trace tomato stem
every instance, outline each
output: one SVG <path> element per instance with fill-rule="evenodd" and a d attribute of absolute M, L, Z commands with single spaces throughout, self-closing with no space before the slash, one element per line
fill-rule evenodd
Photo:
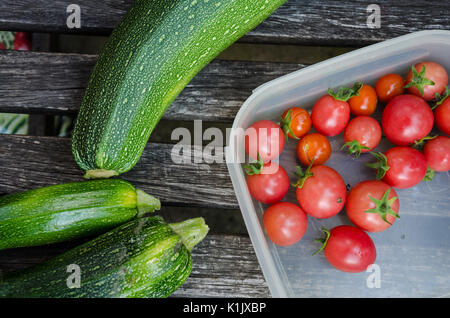
<path fill-rule="evenodd" d="M 323 251 L 326 246 L 329 239 L 331 235 L 329 230 L 324 227 L 321 228 L 321 229 L 325 234 L 325 238 L 317 239 L 315 241 L 322 244 L 322 246 L 315 252 L 311 255 L 315 255 L 318 253 Z"/>
<path fill-rule="evenodd" d="M 301 138 L 296 137 L 291 127 L 292 117 L 293 112 L 292 109 L 289 109 L 284 118 L 282 117 L 281 116 L 280 125 L 285 135 L 285 140 L 288 144 L 289 134 L 292 138 L 297 139 L 297 140 Z"/>
<path fill-rule="evenodd" d="M 305 182 L 308 178 L 313 176 L 314 174 L 310 171 L 312 167 L 314 159 L 305 171 L 299 166 L 296 167 L 297 171 L 293 173 L 298 177 L 298 181 L 294 184 L 294 183 L 291 185 L 297 188 L 302 188 Z"/>
<path fill-rule="evenodd" d="M 387 223 L 391 225 L 393 225 L 387 219 L 387 215 L 391 215 L 397 218 L 401 218 L 400 217 L 397 212 L 395 212 L 392 208 L 393 203 L 397 200 L 398 200 L 398 197 L 393 197 L 390 199 L 388 199 L 390 192 L 391 188 L 389 188 L 384 194 L 382 198 L 379 200 L 369 196 L 370 200 L 375 203 L 376 207 L 365 211 L 367 213 L 374 213 L 379 214 L 382 219 Z"/>
<path fill-rule="evenodd" d="M 424 97 L 424 86 L 429 85 L 435 85 L 434 81 L 431 80 L 425 77 L 426 70 L 426 66 L 424 64 L 420 72 L 417 72 L 417 71 L 414 65 L 413 66 L 412 64 L 411 69 L 413 76 L 411 80 L 408 84 L 403 87 L 405 88 L 409 88 L 413 86 L 415 86 L 419 91 L 422 97 L 423 95 Z"/>
<path fill-rule="evenodd" d="M 433 110 L 438 106 L 442 104 L 450 95 L 450 90 L 449 86 L 446 86 L 445 90 L 441 95 L 437 93 L 435 93 L 435 97 L 436 101 L 435 105 L 431 108 Z"/>
<path fill-rule="evenodd" d="M 334 99 L 346 102 L 350 98 L 355 96 L 359 96 L 359 92 L 363 85 L 364 84 L 360 82 L 356 82 L 352 88 L 344 87 L 340 87 L 337 92 L 334 92 L 330 87 L 328 90 L 328 94 L 334 98 Z"/>
<path fill-rule="evenodd" d="M 389 167 L 387 163 L 387 158 L 383 153 L 379 152 L 370 152 L 378 161 L 374 163 L 366 163 L 366 167 L 377 169 L 377 174 L 376 178 L 377 180 L 381 180 L 389 169 Z"/>
<path fill-rule="evenodd" d="M 425 141 L 434 139 L 435 138 L 439 136 L 437 135 L 433 136 L 426 136 L 419 140 L 415 140 L 414 143 L 413 147 L 420 151 L 421 151 L 424 146 L 425 142 Z"/>
<path fill-rule="evenodd" d="M 362 145 L 356 140 L 352 140 L 354 141 L 346 142 L 341 148 L 342 151 L 345 147 L 349 148 L 347 150 L 347 154 L 352 155 L 356 160 L 361 154 L 361 150 L 364 149 L 370 149 L 369 147 Z"/>
<path fill-rule="evenodd" d="M 423 180 L 424 181 L 432 181 L 434 178 L 435 174 L 435 170 L 434 170 L 429 167 L 427 167 L 427 171 Z"/>
<path fill-rule="evenodd" d="M 247 175 L 256 175 L 261 174 L 262 170 L 264 166 L 264 163 L 259 153 L 258 155 L 258 160 L 252 163 L 246 165 L 245 164 L 243 168 Z"/>

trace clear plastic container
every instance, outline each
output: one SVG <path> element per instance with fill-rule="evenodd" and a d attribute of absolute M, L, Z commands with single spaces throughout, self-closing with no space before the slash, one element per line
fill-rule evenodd
<path fill-rule="evenodd" d="M 314 240 L 322 236 L 321 227 L 331 228 L 343 224 L 351 224 L 344 209 L 335 217 L 320 220 L 308 216 L 308 231 L 300 242 L 290 247 L 275 246 L 267 237 L 262 226 L 262 216 L 266 206 L 252 199 L 248 191 L 241 163 L 245 158 L 234 158 L 233 154 L 243 154 L 243 138 L 231 139 L 226 150 L 227 164 L 241 210 L 259 262 L 273 297 L 450 297 L 450 173 L 437 173 L 433 182 L 423 182 L 410 189 L 396 189 L 400 202 L 400 217 L 390 229 L 380 233 L 369 233 L 377 247 L 377 259 L 371 271 L 354 274 L 341 272 L 330 266 L 322 254 L 311 256 L 320 246 Z M 278 122 L 283 110 L 293 106 L 311 108 L 316 100 L 327 92 L 328 87 L 350 86 L 358 80 L 373 85 L 380 76 L 393 72 L 405 75 L 413 63 L 429 60 L 441 63 L 450 72 L 450 31 L 421 31 L 379 43 L 321 62 L 266 83 L 255 89 L 240 109 L 233 124 L 233 129 L 249 127 L 253 122 L 263 119 L 268 119 Z M 353 159 L 340 149 L 344 140 L 341 134 L 330 139 L 333 151 L 331 158 L 326 164 L 337 170 L 351 188 L 361 181 L 375 178 L 375 171 L 365 167 L 364 163 L 374 161 L 369 154 L 362 154 L 358 160 Z M 290 174 L 299 163 L 295 153 L 296 141 L 290 139 L 279 159 L 280 163 Z M 291 188 L 283 201 L 296 202 L 295 189 Z M 393 146 L 384 139 L 376 151 L 384 151 Z M 381 117 L 380 104 L 375 117 Z"/>

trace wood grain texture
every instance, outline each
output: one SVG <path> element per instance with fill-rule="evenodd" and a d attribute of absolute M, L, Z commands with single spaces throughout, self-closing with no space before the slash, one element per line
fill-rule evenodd
<path fill-rule="evenodd" d="M 98 56 L 90 55 L 4 51 L 0 50 L 0 79 L 8 79 L 4 81 L 0 80 L 0 112 L 10 112 L 48 114 L 75 114 L 78 110 L 91 72 Z M 163 119 L 176 120 L 190 120 L 199 119 L 207 121 L 226 122 L 232 122 L 241 105 L 251 94 L 253 89 L 266 82 L 304 67 L 302 64 L 234 61 L 215 60 L 204 68 L 188 85 L 177 98 L 164 115 Z"/>
<path fill-rule="evenodd" d="M 209 235 L 192 250 L 193 268 L 190 276 L 183 286 L 174 293 L 171 297 L 270 297 L 268 288 L 259 266 L 249 238 L 245 236 L 219 235 Z M 50 246 L 0 251 L 0 273 L 6 273 L 30 267 L 63 252 L 77 245 L 73 242 Z"/>
<path fill-rule="evenodd" d="M 176 153 L 172 154 L 173 145 L 167 144 L 149 143 L 138 163 L 130 172 L 124 174 L 120 177 L 129 181 L 137 187 L 160 198 L 164 204 L 224 208 L 239 208 L 225 162 L 209 164 L 199 160 L 202 153 L 198 151 L 192 151 L 190 162 L 182 163 L 175 163 L 184 158 L 182 154 Z M 0 177 L 0 195 L 51 185 L 82 180 L 82 172 L 72 158 L 70 138 L 22 136 L 14 135 L 0 135 Z M 212 159 L 208 155 L 204 155 L 205 160 Z M 199 161 L 203 163 L 194 163 Z"/>
<path fill-rule="evenodd" d="M 358 46 L 384 40 L 415 31 L 431 29 L 450 29 L 449 18 L 450 8 L 446 1 L 435 0 L 397 1 L 380 0 L 376 2 L 381 8 L 381 29 L 372 29 L 367 26 L 367 19 L 370 14 L 367 10 L 368 5 L 375 2 L 368 0 L 343 1 L 335 0 L 308 1 L 304 0 L 289 0 L 260 25 L 241 39 L 242 42 L 265 43 L 287 43 L 333 45 L 353 45 Z M 0 29 L 5 30 L 51 32 L 62 33 L 109 34 L 132 4 L 134 0 L 107 0 L 103 1 L 81 0 L 75 1 L 81 7 L 81 29 L 69 29 L 65 23 L 69 14 L 66 11 L 67 6 L 74 2 L 69 0 L 55 0 L 50 3 L 44 0 L 1 0 L 0 5 Z"/>

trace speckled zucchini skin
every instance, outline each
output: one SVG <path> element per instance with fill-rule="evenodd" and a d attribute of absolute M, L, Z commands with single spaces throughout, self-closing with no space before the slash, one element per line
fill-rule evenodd
<path fill-rule="evenodd" d="M 0 285 L 0 297 L 77 297 L 95 298 L 116 297 L 167 297 L 183 284 L 191 272 L 192 262 L 190 251 L 183 243 L 182 237 L 158 216 L 136 219 L 127 223 L 34 268 L 29 269 L 12 276 L 6 277 Z M 67 281 L 70 274 L 66 268 L 71 264 L 77 264 L 80 269 L 80 288 L 67 288 Z M 189 232 L 208 230 L 203 219 L 193 219 L 196 223 L 189 225 Z M 196 242 L 200 241 L 207 234 L 203 232 Z"/>
<path fill-rule="evenodd" d="M 138 195 L 140 190 L 135 189 L 133 185 L 125 181 L 116 179 L 105 179 L 56 185 L 0 197 L 0 249 L 40 245 L 65 241 L 71 239 L 104 232 L 116 226 L 135 218 L 139 213 L 138 198 L 143 201 L 142 196 L 154 198 L 146 194 Z M 144 206 L 140 210 L 151 211 L 148 207 Z"/>
<path fill-rule="evenodd" d="M 85 178 L 102 178 L 120 174 L 130 170 L 139 159 L 153 129 L 170 104 L 194 76 L 219 53 L 261 22 L 282 4 L 285 0 L 175 0 L 168 1 L 152 0 L 138 0 L 132 7 L 112 34 L 99 57 L 92 74 L 85 94 L 74 130 L 72 148 L 74 157 L 79 166 L 86 172 Z"/>

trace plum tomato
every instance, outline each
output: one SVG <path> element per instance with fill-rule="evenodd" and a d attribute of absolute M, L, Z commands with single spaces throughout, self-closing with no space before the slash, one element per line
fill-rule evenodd
<path fill-rule="evenodd" d="M 435 98 L 435 94 L 441 94 L 445 89 L 448 84 L 448 75 L 444 67 L 437 63 L 429 61 L 425 61 L 412 66 L 406 77 L 406 83 L 405 88 L 408 88 L 409 93 L 423 98 L 428 101 L 429 101 Z"/>
<path fill-rule="evenodd" d="M 348 153 L 356 158 L 358 158 L 361 153 L 365 153 L 371 151 L 378 146 L 381 139 L 382 133 L 381 128 L 379 124 L 374 118 L 367 116 L 359 116 L 352 119 L 349 123 L 345 129 L 344 134 L 344 139 L 345 143 L 342 148 L 348 148 Z"/>
<path fill-rule="evenodd" d="M 448 135 L 450 135 L 450 97 L 446 96 L 445 97 L 442 101 L 441 100 L 435 109 L 434 112 L 435 120 L 437 128 L 442 132 Z M 450 95 L 450 91 L 447 87 L 446 93 Z"/>
<path fill-rule="evenodd" d="M 371 115 L 375 111 L 377 104 L 378 100 L 377 95 L 375 89 L 371 86 L 364 83 L 359 90 L 357 96 L 351 97 L 348 101 L 352 115 L 358 116 L 363 115 Z"/>
<path fill-rule="evenodd" d="M 298 107 L 292 107 L 284 112 L 281 118 L 280 125 L 282 129 L 285 134 L 287 140 L 288 137 L 296 139 L 300 138 L 308 133 L 311 127 L 311 119 L 309 113 L 305 109 Z"/>
<path fill-rule="evenodd" d="M 355 83 L 354 87 L 352 88 L 341 87 L 338 92 L 333 92 L 330 88 L 327 95 L 323 96 L 317 100 L 312 109 L 311 118 L 313 127 L 320 133 L 326 136 L 335 136 L 342 132 L 346 126 L 350 118 L 350 107 L 348 101 L 351 97 L 355 96 L 362 85 L 361 83 Z"/>
<path fill-rule="evenodd" d="M 386 154 L 370 152 L 376 157 L 379 162 L 368 164 L 366 165 L 377 170 L 377 180 L 381 180 L 393 187 L 398 188 L 409 188 L 415 186 L 423 180 L 427 172 L 427 163 L 423 154 L 417 150 L 410 147 L 403 147 L 393 147 L 384 153 Z"/>
<path fill-rule="evenodd" d="M 299 177 L 299 181 L 295 184 L 296 188 L 296 198 L 301 208 L 308 214 L 317 218 L 328 218 L 333 216 L 341 211 L 345 204 L 347 192 L 345 182 L 339 173 L 330 167 L 322 165 L 311 167 L 313 166 L 309 166 L 304 173 L 301 167 L 297 167 L 297 176 Z"/>
<path fill-rule="evenodd" d="M 305 136 L 297 143 L 297 147 L 296 151 L 299 159 L 305 166 L 309 166 L 312 162 L 314 166 L 324 164 L 328 160 L 331 155 L 331 146 L 329 141 L 327 137 L 321 134 L 317 133 L 310 133 Z"/>
<path fill-rule="evenodd" d="M 289 176 L 283 167 L 274 162 L 271 162 L 263 165 L 262 160 L 255 163 L 244 167 L 247 173 L 247 186 L 252 197 L 258 201 L 267 204 L 272 204 L 281 201 L 287 193 L 290 187 Z"/>
<path fill-rule="evenodd" d="M 317 252 L 323 251 L 325 257 L 330 264 L 337 269 L 345 272 L 354 273 L 365 271 L 368 267 L 370 265 L 374 263 L 376 259 L 376 248 L 370 236 L 359 228 L 347 225 L 342 225 L 334 228 L 330 231 L 324 228 L 322 228 L 326 235 L 324 239 L 317 240 L 323 243 L 323 245 Z"/>
<path fill-rule="evenodd" d="M 302 239 L 307 230 L 307 217 L 304 211 L 298 206 L 289 202 L 279 202 L 266 209 L 263 216 L 263 224 L 266 232 L 270 240 L 275 244 L 282 246 L 287 246 L 295 244 Z"/>
<path fill-rule="evenodd" d="M 393 98 L 386 106 L 383 112 L 381 122 L 384 134 L 385 134 L 389 141 L 398 146 L 405 146 L 410 145 L 428 135 L 433 127 L 434 119 L 433 113 L 430 107 L 423 99 L 413 95 L 400 95 Z"/>
<path fill-rule="evenodd" d="M 353 224 L 365 231 L 372 232 L 380 232 L 385 230 L 393 224 L 396 218 L 399 218 L 398 212 L 399 210 L 399 202 L 398 197 L 394 189 L 384 182 L 376 180 L 371 180 L 367 181 L 364 181 L 358 184 L 349 191 L 347 198 L 346 207 L 347 215 Z"/>
<path fill-rule="evenodd" d="M 251 158 L 257 160 L 259 155 L 265 163 L 269 162 L 279 156 L 284 148 L 285 140 L 283 132 L 277 124 L 269 120 L 260 120 L 251 125 L 245 132 L 245 149 Z"/>
<path fill-rule="evenodd" d="M 445 172 L 450 170 L 450 138 L 445 136 L 438 136 L 428 141 L 427 141 L 423 149 L 423 153 L 426 159 L 428 167 L 436 171 L 441 172 Z"/>
<path fill-rule="evenodd" d="M 392 73 L 380 77 L 376 83 L 375 88 L 379 100 L 387 104 L 393 97 L 404 94 L 405 88 L 405 81 L 402 76 Z"/>

